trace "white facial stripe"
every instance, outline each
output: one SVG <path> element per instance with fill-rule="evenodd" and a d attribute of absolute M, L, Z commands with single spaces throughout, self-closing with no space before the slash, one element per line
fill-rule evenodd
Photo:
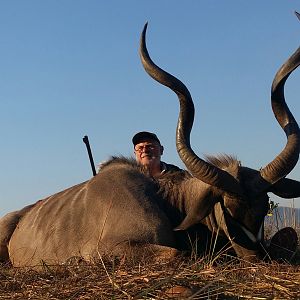
<path fill-rule="evenodd" d="M 262 240 L 263 236 L 263 222 L 260 227 L 259 231 L 257 235 L 257 240 L 260 241 Z"/>
<path fill-rule="evenodd" d="M 255 237 L 253 233 L 252 233 L 246 228 L 242 225 L 240 225 L 241 228 L 251 241 L 255 243 L 258 242 L 260 242 L 262 239 L 263 223 L 262 223 L 258 232 L 257 237 Z"/>
<path fill-rule="evenodd" d="M 241 228 L 251 241 L 255 243 L 257 242 L 257 238 L 247 229 L 242 225 L 240 225 Z"/>
<path fill-rule="evenodd" d="M 259 241 L 259 243 L 262 239 L 263 229 L 263 223 L 262 223 L 258 232 L 257 237 L 255 237 L 253 233 L 252 233 L 246 228 L 241 224 L 237 223 L 237 225 L 241 228 L 251 241 L 255 243 Z M 231 217 L 233 215 L 229 208 L 226 209 L 229 211 Z"/>

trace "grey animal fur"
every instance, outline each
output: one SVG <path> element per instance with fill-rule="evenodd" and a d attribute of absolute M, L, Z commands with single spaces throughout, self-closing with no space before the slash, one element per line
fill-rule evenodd
<path fill-rule="evenodd" d="M 241 165 L 235 158 L 229 156 L 209 157 L 207 161 L 201 159 L 192 150 L 190 144 L 190 136 L 194 115 L 193 101 L 186 87 L 176 78 L 162 70 L 151 61 L 145 43 L 146 25 L 141 40 L 140 52 L 143 65 L 150 76 L 170 88 L 179 96 L 180 108 L 176 138 L 177 151 L 189 172 L 175 172 L 153 179 L 131 160 L 116 158 L 104 164 L 96 176 L 87 181 L 44 199 L 31 206 L 4 216 L 0 221 L 0 260 L 9 261 L 15 266 L 38 265 L 42 262 L 53 263 L 61 263 L 73 256 L 81 256 L 88 259 L 107 254 L 132 256 L 140 258 L 150 255 L 156 258 L 170 258 L 178 253 L 176 249 L 186 249 L 186 243 L 181 243 L 182 232 L 189 232 L 193 238 L 199 236 L 200 245 L 203 241 L 204 231 L 218 232 L 231 244 L 237 255 L 249 260 L 259 259 L 262 255 L 260 244 L 264 241 L 262 228 L 268 205 L 268 192 L 287 198 L 300 197 L 300 182 L 286 178 L 298 161 L 300 145 L 300 136 L 298 124 L 285 103 L 283 89 L 286 80 L 290 74 L 300 63 L 300 48 L 293 54 L 278 72 L 273 82 L 271 99 L 274 114 L 287 137 L 287 144 L 283 151 L 265 167 L 258 171 Z"/>

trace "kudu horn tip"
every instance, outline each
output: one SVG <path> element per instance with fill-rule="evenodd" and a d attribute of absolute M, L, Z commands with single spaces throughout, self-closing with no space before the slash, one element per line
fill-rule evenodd
<path fill-rule="evenodd" d="M 141 35 L 141 42 L 145 40 L 147 28 L 148 26 L 148 20 L 144 25 Z"/>

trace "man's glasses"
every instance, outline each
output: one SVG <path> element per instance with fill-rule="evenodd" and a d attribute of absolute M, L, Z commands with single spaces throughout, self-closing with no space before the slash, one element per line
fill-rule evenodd
<path fill-rule="evenodd" d="M 142 145 L 138 146 L 134 149 L 136 152 L 143 153 L 141 152 L 146 151 L 148 150 L 152 151 L 158 148 L 156 147 L 159 145 L 150 144 L 146 144 L 148 145 Z"/>

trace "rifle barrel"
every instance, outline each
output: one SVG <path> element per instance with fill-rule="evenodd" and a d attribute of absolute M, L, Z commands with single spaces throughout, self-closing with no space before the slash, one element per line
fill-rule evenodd
<path fill-rule="evenodd" d="M 83 138 L 83 142 L 85 143 L 87 150 L 91 166 L 93 175 L 94 176 L 96 175 L 96 171 L 94 162 L 90 146 L 88 137 L 86 134 Z"/>

